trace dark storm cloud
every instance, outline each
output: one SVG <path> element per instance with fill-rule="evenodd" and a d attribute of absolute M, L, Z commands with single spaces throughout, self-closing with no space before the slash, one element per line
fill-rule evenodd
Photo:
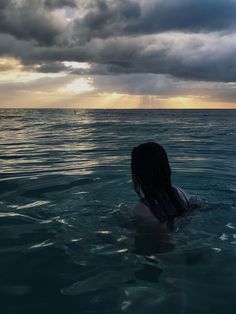
<path fill-rule="evenodd" d="M 9 2 L 9 0 L 1 0 L 0 3 L 0 10 L 1 10 L 7 7 L 7 6 Z"/>
<path fill-rule="evenodd" d="M 215 0 L 169 0 L 165 1 L 157 0 L 138 1 L 126 0 L 90 0 L 86 1 L 66 0 L 22 0 L 16 2 L 12 0 L 1 0 L 0 9 L 0 28 L 2 33 L 8 33 L 13 35 L 18 38 L 27 39 L 33 39 L 42 44 L 51 44 L 55 42 L 64 30 L 51 11 L 58 8 L 69 7 L 73 8 L 75 13 L 80 13 L 74 20 L 71 26 L 73 39 L 80 42 L 88 40 L 95 37 L 102 38 L 121 36 L 159 33 L 165 31 L 203 32 L 225 30 L 235 27 L 236 9 L 236 0 L 219 1 Z"/>
<path fill-rule="evenodd" d="M 40 44 L 45 45 L 52 45 L 55 41 L 56 37 L 60 35 L 64 28 L 61 22 L 56 19 L 44 6 L 44 2 L 33 0 L 31 1 L 24 1 L 17 3 L 9 0 L 7 4 L 4 2 L 3 8 L 0 12 L 0 29 L 1 33 L 5 33 L 10 34 L 14 36 L 19 39 L 28 40 L 33 40 Z"/>
<path fill-rule="evenodd" d="M 132 25 L 137 23 L 141 16 L 141 9 L 138 3 L 129 0 L 111 1 L 97 0 L 99 1 L 89 1 L 87 5 L 85 6 L 86 10 L 84 16 L 81 18 L 76 20 L 74 24 L 74 31 L 80 39 L 85 40 L 90 39 L 94 37 L 98 37 L 102 38 L 119 35 L 127 34 L 128 32 L 127 28 Z"/>
<path fill-rule="evenodd" d="M 89 70 L 87 74 L 101 74 L 144 73 L 167 74 L 181 78 L 198 80 L 215 81 L 236 81 L 236 34 L 224 35 L 215 34 L 211 35 L 201 34 L 190 35 L 176 34 L 166 34 L 157 36 L 132 38 L 127 37 L 125 38 L 95 39 L 88 42 L 82 46 L 66 47 L 57 46 L 47 47 L 38 47 L 29 42 L 25 41 L 17 40 L 10 36 L 4 35 L 0 35 L 0 50 L 4 56 L 7 54 L 14 57 L 19 57 L 23 60 L 24 64 L 40 64 L 44 72 L 49 71 L 51 66 L 52 72 L 59 72 L 64 68 L 59 62 L 66 61 L 91 62 L 95 65 Z"/>
<path fill-rule="evenodd" d="M 163 36 L 135 38 L 131 39 L 129 38 L 109 39 L 105 40 L 99 39 L 95 39 L 82 46 L 70 47 L 31 47 L 31 49 L 24 49 L 19 40 L 17 43 L 9 40 L 5 51 L 11 47 L 13 57 L 16 49 L 25 63 L 37 63 L 43 64 L 43 62 L 49 66 L 50 62 L 67 61 L 90 62 L 95 64 L 87 74 L 101 74 L 144 73 L 167 74 L 178 77 L 188 79 L 215 81 L 236 81 L 236 64 L 235 60 L 236 48 L 236 35 L 199 35 L 201 34 L 194 35 L 171 34 Z M 0 51 L 4 48 L 0 41 Z M 58 72 L 61 67 L 57 64 Z M 55 72 L 55 63 L 53 66 Z"/>
<path fill-rule="evenodd" d="M 31 42 L 24 40 L 19 40 L 10 35 L 0 33 L 0 55 L 3 56 L 9 56 L 19 58 L 23 60 L 24 62 L 24 58 L 30 53 L 33 48 L 32 42 Z"/>
<path fill-rule="evenodd" d="M 76 1 L 74 0 L 44 0 L 43 3 L 46 7 L 51 8 L 57 8 L 70 7 L 75 8 L 76 6 Z"/>
<path fill-rule="evenodd" d="M 51 62 L 49 63 L 45 63 L 41 65 L 37 68 L 37 72 L 46 73 L 58 73 L 63 71 L 70 72 L 68 71 L 69 69 L 65 65 L 59 62 Z"/>
<path fill-rule="evenodd" d="M 236 0 L 219 1 L 215 0 L 148 0 L 144 1 L 118 0 L 90 0 L 86 1 L 72 0 L 32 0 L 10 1 L 0 0 L 0 55 L 11 56 L 21 59 L 24 64 L 36 64 L 40 66 L 35 70 L 47 73 L 66 71 L 65 66 L 60 62 L 67 61 L 88 62 L 94 64 L 89 70 L 74 70 L 70 68 L 66 70 L 78 74 L 102 75 L 138 73 L 166 74 L 183 79 L 227 82 L 236 81 L 236 33 Z M 65 15 L 64 24 L 57 14 L 63 8 Z M 70 22 L 65 21 L 68 13 Z"/>
<path fill-rule="evenodd" d="M 215 31 L 224 30 L 235 26 L 236 10 L 236 0 L 219 1 L 215 0 L 175 0 L 161 1 L 161 0 L 141 2 L 136 2 L 128 0 L 112 1 L 102 0 L 88 2 L 86 9 L 86 14 L 75 23 L 75 31 L 81 39 L 87 40 L 96 37 L 104 38 L 112 36 L 147 34 L 151 34 L 166 31 L 183 31 L 188 32 Z"/>

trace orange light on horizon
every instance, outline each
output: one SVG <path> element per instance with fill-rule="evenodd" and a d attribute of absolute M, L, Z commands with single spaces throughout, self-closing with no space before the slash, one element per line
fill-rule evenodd
<path fill-rule="evenodd" d="M 207 95 L 175 95 L 177 96 L 147 95 L 121 93 L 114 91 L 106 92 L 106 86 L 99 90 L 96 86 L 96 78 L 92 76 L 71 74 L 64 71 L 56 73 L 42 73 L 37 71 L 37 65 L 26 67 L 16 58 L 9 57 L 0 57 L 0 73 L 1 97 L 0 108 L 59 108 L 120 109 L 201 109 L 215 109 L 219 108 L 232 109 L 236 109 L 236 102 L 215 101 Z M 91 66 L 87 63 L 71 62 L 63 63 L 66 67 L 87 69 Z M 236 88 L 234 83 L 230 83 L 232 88 Z"/>

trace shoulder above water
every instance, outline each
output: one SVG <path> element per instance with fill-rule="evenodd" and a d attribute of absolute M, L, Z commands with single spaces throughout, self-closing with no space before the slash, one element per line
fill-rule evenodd
<path fill-rule="evenodd" d="M 157 220 L 156 219 L 152 213 L 149 208 L 146 204 L 144 204 L 142 200 L 139 200 L 133 210 L 134 211 L 134 215 L 138 218 L 148 220 L 153 219 Z M 192 198 L 190 194 L 183 190 L 183 189 L 176 186 L 174 186 L 178 192 L 178 193 L 180 197 L 186 204 L 188 206 L 191 201 Z"/>

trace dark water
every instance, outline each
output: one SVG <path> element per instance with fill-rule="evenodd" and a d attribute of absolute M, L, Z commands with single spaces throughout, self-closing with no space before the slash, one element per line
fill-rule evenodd
<path fill-rule="evenodd" d="M 236 111 L 232 110 L 153 110 L 149 111 L 139 110 L 79 110 L 75 116 L 73 110 L 2 110 L 0 112 L 0 308 L 1 314 L 54 313 L 173 313 L 202 314 L 235 313 L 236 269 L 236 196 L 235 175 Z M 130 152 L 133 146 L 149 140 L 157 141 L 167 149 L 173 172 L 173 182 L 207 201 L 206 211 L 196 212 L 191 219 L 174 232 L 175 249 L 171 252 L 154 254 L 147 256 L 136 252 L 134 242 L 135 230 L 132 220 L 132 209 L 137 199 L 133 191 L 130 175 Z"/>

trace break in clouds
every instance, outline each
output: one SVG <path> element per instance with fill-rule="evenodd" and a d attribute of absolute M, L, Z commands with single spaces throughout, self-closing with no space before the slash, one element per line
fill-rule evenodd
<path fill-rule="evenodd" d="M 235 102 L 236 62 L 236 0 L 114 0 L 0 0 L 0 53 L 2 57 L 9 57 L 18 58 L 26 71 L 33 71 L 39 73 L 67 73 L 71 78 L 80 77 L 92 77 L 96 91 L 103 92 L 114 92 L 141 95 L 145 94 L 167 96 L 176 96 L 185 94 L 200 95 L 216 100 Z M 76 68 L 67 64 L 69 62 L 83 62 L 90 63 L 89 67 Z M 0 65 L 0 70 L 6 71 L 6 68 Z"/>

